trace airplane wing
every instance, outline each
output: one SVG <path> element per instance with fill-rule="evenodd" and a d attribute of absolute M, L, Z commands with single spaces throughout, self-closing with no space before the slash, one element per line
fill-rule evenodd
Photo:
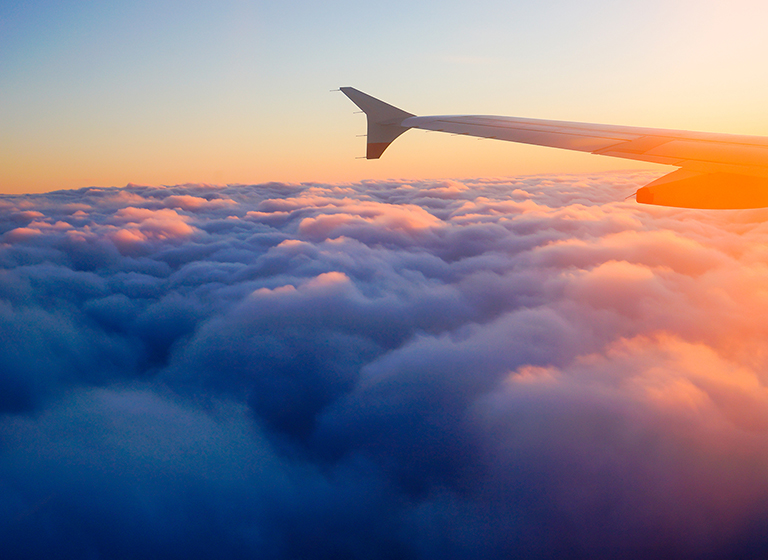
<path fill-rule="evenodd" d="M 636 193 L 637 202 L 665 206 L 712 209 L 736 209 L 768 207 L 768 137 L 695 132 L 498 116 L 460 115 L 438 116 L 415 116 L 350 87 L 341 87 L 341 91 L 366 114 L 368 122 L 367 159 L 378 159 L 393 140 L 410 128 L 414 128 L 561 148 L 675 166 L 679 168 L 641 188 Z"/>

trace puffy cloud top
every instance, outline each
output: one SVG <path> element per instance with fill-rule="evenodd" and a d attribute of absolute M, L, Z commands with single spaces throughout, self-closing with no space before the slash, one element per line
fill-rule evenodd
<path fill-rule="evenodd" d="M 700 211 L 641 206 L 623 199 L 653 177 L 643 173 L 406 183 L 129 186 L 123 189 L 86 189 L 0 198 L 0 543 L 4 558 L 96 557 L 369 558 L 758 558 L 768 554 L 768 281 L 768 210 Z"/>

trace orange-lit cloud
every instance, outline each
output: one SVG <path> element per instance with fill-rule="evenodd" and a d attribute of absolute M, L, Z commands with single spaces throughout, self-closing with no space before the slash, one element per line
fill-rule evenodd
<path fill-rule="evenodd" d="M 182 527 L 158 538 L 164 542 L 189 537 L 196 525 L 179 512 L 202 507 L 225 520 L 207 536 L 257 554 L 256 546 L 240 540 L 242 519 L 276 548 L 298 535 L 330 548 L 347 546 L 346 527 L 393 556 L 443 557 L 446 542 L 457 557 L 566 557 L 575 550 L 582 556 L 739 557 L 744 549 L 766 552 L 762 521 L 768 512 L 768 226 L 768 211 L 703 211 L 646 207 L 624 198 L 650 179 L 647 172 L 461 180 L 231 186 L 187 185 L 98 189 L 4 198 L 0 207 L 0 334 L 8 350 L 0 355 L 0 427 L 4 437 L 0 479 L 14 494 L 0 510 L 1 525 L 24 531 L 67 521 L 74 508 L 89 524 L 109 518 L 109 527 Z M 45 517 L 23 516 L 53 492 Z M 98 530 L 105 543 L 121 543 L 122 533 Z M 149 490 L 135 502 L 137 475 Z M 93 496 L 111 496 L 108 505 L 93 505 Z M 41 548 L 55 547 L 41 529 Z M 272 525 L 276 516 L 294 521 Z"/>

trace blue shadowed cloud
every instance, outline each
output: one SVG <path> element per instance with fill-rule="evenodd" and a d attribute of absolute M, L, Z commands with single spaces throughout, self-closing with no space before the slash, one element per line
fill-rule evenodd
<path fill-rule="evenodd" d="M 766 252 L 765 210 L 717 213 L 641 206 L 623 200 L 650 176 L 626 173 L 434 182 L 283 185 L 95 188 L 0 198 L 0 546 L 7 558 L 89 557 L 248 558 L 533 558 L 758 557 L 768 551 L 765 522 L 768 505 L 768 434 Z"/>

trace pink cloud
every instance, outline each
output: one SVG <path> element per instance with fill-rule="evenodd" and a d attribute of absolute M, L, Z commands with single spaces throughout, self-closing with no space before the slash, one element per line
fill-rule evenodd
<path fill-rule="evenodd" d="M 179 214 L 173 209 L 163 209 L 155 210 L 144 208 L 128 207 L 119 210 L 113 215 L 112 222 L 119 225 L 107 234 L 121 250 L 130 249 L 134 244 L 151 240 L 161 241 L 180 240 L 193 234 L 197 230 L 188 224 L 189 219 Z"/>
<path fill-rule="evenodd" d="M 254 291 L 251 295 L 251 297 L 264 297 L 286 295 L 296 292 L 295 286 L 288 284 L 271 289 L 266 287 L 260 288 Z"/>
<path fill-rule="evenodd" d="M 7 232 L 3 235 L 3 239 L 7 242 L 11 242 L 11 243 L 28 240 L 29 239 L 42 234 L 41 230 L 37 228 L 23 227 L 15 228 Z"/>
<path fill-rule="evenodd" d="M 25 219 L 32 221 L 40 218 L 44 218 L 44 214 L 38 211 L 29 210 L 27 211 L 19 212 L 18 215 L 20 218 Z"/>
<path fill-rule="evenodd" d="M 332 237 L 342 234 L 345 228 L 354 227 L 360 227 L 412 234 L 429 229 L 442 227 L 442 221 L 422 208 L 417 206 L 408 204 L 394 205 L 375 202 L 347 202 L 335 208 L 327 210 L 322 214 L 316 217 L 306 217 L 299 224 L 299 232 L 316 237 Z"/>
<path fill-rule="evenodd" d="M 203 209 L 214 209 L 227 207 L 238 204 L 234 200 L 230 199 L 217 198 L 210 200 L 204 198 L 188 195 L 172 195 L 163 199 L 163 204 L 168 208 L 178 208 L 189 211 L 195 211 Z"/>
<path fill-rule="evenodd" d="M 345 273 L 336 271 L 331 272 L 323 273 L 311 279 L 301 286 L 304 288 L 311 289 L 322 288 L 350 283 L 349 277 Z"/>

